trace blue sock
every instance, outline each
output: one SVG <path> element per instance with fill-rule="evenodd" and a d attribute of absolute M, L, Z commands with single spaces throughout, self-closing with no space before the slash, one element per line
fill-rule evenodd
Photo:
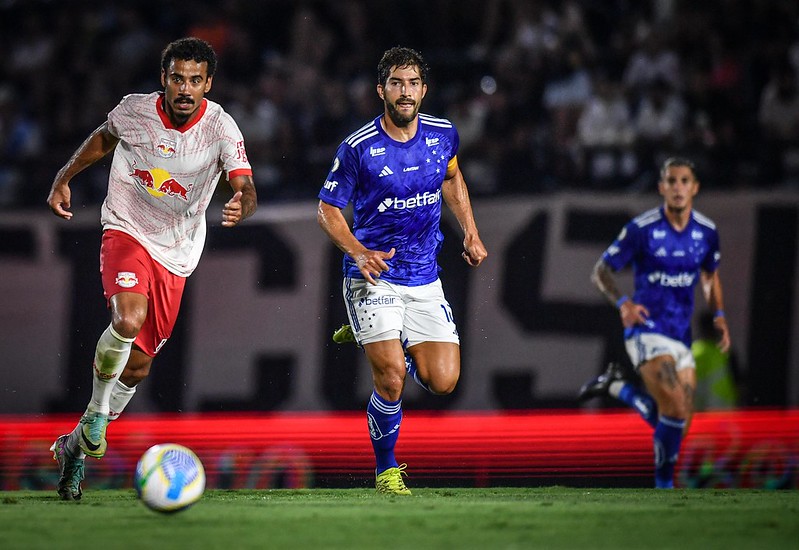
<path fill-rule="evenodd" d="M 417 367 L 414 360 L 410 355 L 406 353 L 405 356 L 405 363 L 406 371 L 413 379 L 416 383 L 428 392 L 433 393 L 427 385 L 419 378 Z"/>
<path fill-rule="evenodd" d="M 376 459 L 376 474 L 398 465 L 394 455 L 394 451 L 402 418 L 401 399 L 395 402 L 388 401 L 380 397 L 374 390 L 367 407 L 367 419 L 370 436 Z"/>
<path fill-rule="evenodd" d="M 656 428 L 658 421 L 658 410 L 657 405 L 653 398 L 645 391 L 633 384 L 625 382 L 617 397 L 620 400 L 638 412 L 641 416 L 651 427 Z"/>
<path fill-rule="evenodd" d="M 422 381 L 418 374 L 417 367 L 413 358 L 407 351 L 408 339 L 406 338 L 403 339 L 401 334 L 401 341 L 405 355 L 405 366 L 407 374 L 409 374 L 417 384 L 430 393 L 434 393 L 427 384 Z"/>
<path fill-rule="evenodd" d="M 679 456 L 679 452 L 682 440 L 683 432 L 686 422 L 684 420 L 661 415 L 655 428 L 654 437 L 655 469 L 655 488 L 673 488 L 674 469 Z"/>

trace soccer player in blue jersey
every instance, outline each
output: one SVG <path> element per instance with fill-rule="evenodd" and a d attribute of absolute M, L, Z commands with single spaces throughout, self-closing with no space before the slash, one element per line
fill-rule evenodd
<path fill-rule="evenodd" d="M 320 194 L 317 216 L 320 226 L 344 255 L 343 293 L 353 338 L 363 349 L 371 366 L 374 388 L 367 407 L 368 427 L 376 459 L 376 488 L 379 493 L 410 495 L 403 479 L 405 464 L 398 465 L 394 452 L 402 418 L 402 395 L 406 374 L 405 350 L 413 360 L 413 376 L 435 394 L 452 393 L 460 376 L 460 353 L 458 332 L 438 276 L 437 256 L 443 240 L 440 224 L 442 199 L 456 216 L 464 234 L 462 256 L 470 266 L 477 266 L 488 256 L 477 230 L 466 185 L 457 160 L 459 138 L 455 128 L 450 121 L 418 112 L 427 91 L 427 67 L 419 52 L 398 46 L 387 50 L 378 64 L 377 93 L 384 105 L 384 112 L 345 139 L 340 145 Z M 341 211 L 351 202 L 354 208 L 351 229 Z"/>
<path fill-rule="evenodd" d="M 592 273 L 592 282 L 619 309 L 628 355 L 643 381 L 645 390 L 624 379 L 619 366 L 612 363 L 603 374 L 585 384 L 580 391 L 581 399 L 607 394 L 620 400 L 635 409 L 654 429 L 655 487 L 672 489 L 674 472 L 683 436 L 687 431 L 693 410 L 693 398 L 696 385 L 695 364 L 690 348 L 695 285 L 700 281 L 704 297 L 715 314 L 714 324 L 719 334 L 718 346 L 723 352 L 730 348 L 730 337 L 723 310 L 722 287 L 718 272 L 720 257 L 718 232 L 713 222 L 693 208 L 693 200 L 700 188 L 692 161 L 671 157 L 664 162 L 660 172 L 659 191 L 665 200 L 663 205 L 639 215 L 625 226 L 617 238 L 599 259 Z M 632 299 L 618 290 L 614 273 L 628 266 L 633 266 L 635 291 Z"/>

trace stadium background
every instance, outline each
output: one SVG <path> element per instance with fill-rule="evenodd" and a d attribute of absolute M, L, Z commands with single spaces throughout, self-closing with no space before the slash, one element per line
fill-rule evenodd
<path fill-rule="evenodd" d="M 700 416 L 689 442 L 716 441 L 706 463 L 734 464 L 733 474 L 712 475 L 701 484 L 796 486 L 799 440 L 795 417 L 799 396 L 797 257 L 799 156 L 799 7 L 795 2 L 734 0 L 699 6 L 679 1 L 641 2 L 407 1 L 402 7 L 352 1 L 193 3 L 188 13 L 177 3 L 4 2 L 0 12 L 0 322 L 2 487 L 50 484 L 40 453 L 85 405 L 93 343 L 107 323 L 97 269 L 99 203 L 105 194 L 107 161 L 80 175 L 73 185 L 75 220 L 65 225 L 48 213 L 44 201 L 55 172 L 124 93 L 158 89 L 158 57 L 163 44 L 181 35 L 201 35 L 216 46 L 221 62 L 211 95 L 241 123 L 262 205 L 254 218 L 230 233 L 212 227 L 204 259 L 189 284 L 176 333 L 110 438 L 114 452 L 95 474 L 120 484 L 146 439 L 180 434 L 202 451 L 208 426 L 197 414 L 251 427 L 253 445 L 236 455 L 239 461 L 281 473 L 253 483 L 297 484 L 309 470 L 324 484 L 357 483 L 368 477 L 370 455 L 360 414 L 369 385 L 366 365 L 357 349 L 334 347 L 328 335 L 345 319 L 339 291 L 339 256 L 314 224 L 315 197 L 339 140 L 380 111 L 374 92 L 374 68 L 382 50 L 399 43 L 422 50 L 433 69 L 424 111 L 454 119 L 462 134 L 461 158 L 490 260 L 475 272 L 458 261 L 456 226 L 448 219 L 442 276 L 464 339 L 464 375 L 453 396 L 434 399 L 409 386 L 405 408 L 427 420 L 402 432 L 407 455 L 447 452 L 433 428 L 448 419 L 466 428 L 462 448 L 498 457 L 509 452 L 483 435 L 509 429 L 527 442 L 516 447 L 518 462 L 458 476 L 464 457 L 436 460 L 423 474 L 433 482 L 493 483 L 502 481 L 648 484 L 648 435 L 629 413 L 617 416 L 610 401 L 577 406 L 575 389 L 612 359 L 623 358 L 618 322 L 587 281 L 592 263 L 629 216 L 657 204 L 654 167 L 668 153 L 695 158 L 704 185 L 696 206 L 720 225 L 727 309 L 740 366 L 743 410 L 723 417 Z M 330 418 L 353 441 L 344 454 L 315 429 Z M 591 114 L 610 104 L 624 112 L 613 131 L 599 131 Z M 153 414 L 175 413 L 165 431 L 153 430 Z M 232 458 L 211 445 L 205 458 L 216 465 Z M 269 436 L 270 425 L 295 436 L 277 440 Z M 687 484 L 690 461 L 684 460 L 683 483 Z M 247 484 L 252 468 L 233 483 Z M 218 227 L 218 207 L 208 217 Z M 602 453 L 605 444 L 623 454 Z"/>

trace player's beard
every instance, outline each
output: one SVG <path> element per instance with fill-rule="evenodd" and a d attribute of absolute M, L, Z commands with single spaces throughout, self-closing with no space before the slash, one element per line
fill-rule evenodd
<path fill-rule="evenodd" d="M 406 127 L 416 118 L 419 108 L 419 104 L 415 103 L 412 111 L 410 115 L 402 115 L 397 108 L 396 103 L 393 104 L 387 101 L 385 101 L 386 108 L 389 116 L 395 126 L 400 127 Z"/>
<path fill-rule="evenodd" d="M 689 208 L 688 204 L 679 205 L 674 205 L 666 204 L 666 210 L 671 213 L 677 215 L 681 215 Z"/>
<path fill-rule="evenodd" d="M 169 107 L 168 114 L 179 127 L 184 124 L 189 120 L 196 110 L 196 103 L 193 98 L 179 96 L 174 98 L 168 103 Z M 177 109 L 177 103 L 182 100 L 184 100 L 188 99 L 189 105 L 191 110 L 188 112 Z"/>

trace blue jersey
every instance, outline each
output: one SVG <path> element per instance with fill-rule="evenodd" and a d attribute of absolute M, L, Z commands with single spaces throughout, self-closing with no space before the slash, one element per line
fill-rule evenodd
<path fill-rule="evenodd" d="M 678 232 L 667 220 L 662 206 L 646 212 L 635 218 L 625 226 L 617 238 L 602 256 L 603 261 L 616 272 L 632 263 L 634 271 L 635 290 L 634 301 L 645 306 L 650 313 L 646 324 L 625 329 L 625 339 L 639 333 L 657 333 L 680 341 L 691 347 L 691 321 L 694 304 L 695 287 L 700 279 L 700 271 L 711 273 L 716 271 L 720 260 L 719 237 L 714 222 L 693 209 L 686 229 Z"/>
<path fill-rule="evenodd" d="M 408 286 L 429 284 L 438 278 L 437 256 L 443 240 L 440 224 L 443 183 L 449 161 L 457 154 L 459 139 L 456 129 L 449 121 L 420 113 L 418 129 L 415 136 L 407 142 L 399 142 L 388 136 L 381 126 L 380 116 L 346 138 L 339 147 L 327 178 L 318 196 L 323 202 L 342 208 L 353 203 L 353 218 L 352 229 L 355 236 L 367 249 L 388 252 L 392 248 L 397 249 L 394 257 L 386 262 L 390 269 L 381 275 L 382 280 Z M 363 278 L 351 257 L 345 255 L 343 268 L 346 276 Z"/>

